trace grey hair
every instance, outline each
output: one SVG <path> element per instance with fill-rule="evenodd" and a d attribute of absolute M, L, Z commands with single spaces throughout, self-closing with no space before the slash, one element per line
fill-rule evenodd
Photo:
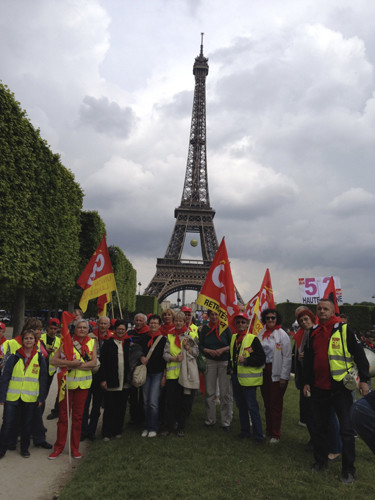
<path fill-rule="evenodd" d="M 99 317 L 98 321 L 99 323 L 100 319 L 105 319 L 107 322 L 108 323 L 110 324 L 110 318 L 107 316 L 102 316 L 100 317 Z"/>
<path fill-rule="evenodd" d="M 75 329 L 79 324 L 84 322 L 86 325 L 88 329 L 89 327 L 89 323 L 87 319 L 82 318 L 75 321 L 77 322 L 74 323 Z"/>
<path fill-rule="evenodd" d="M 139 316 L 143 317 L 144 321 L 147 322 L 147 316 L 143 313 L 137 313 L 134 318 L 134 319 Z"/>

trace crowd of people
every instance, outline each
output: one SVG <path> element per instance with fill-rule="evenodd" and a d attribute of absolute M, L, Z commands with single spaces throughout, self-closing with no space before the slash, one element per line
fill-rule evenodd
<path fill-rule="evenodd" d="M 261 316 L 264 327 L 257 336 L 251 333 L 249 316 L 243 310 L 236 314 L 230 327 L 220 332 L 218 312 L 208 310 L 208 320 L 198 328 L 194 323 L 191 308 L 184 306 L 177 312 L 167 308 L 161 315 L 137 313 L 131 329 L 123 319 L 113 320 L 103 316 L 93 325 L 84 319 L 80 310 L 75 310 L 75 317 L 70 326 L 74 355 L 72 359 L 67 359 L 58 332 L 60 324 L 59 318 L 51 318 L 44 334 L 41 322 L 34 318 L 27 320 L 20 334 L 11 340 L 4 339 L 5 325 L 0 324 L 0 404 L 4 405 L 3 422 L 0 434 L 0 459 L 9 450 L 15 449 L 19 435 L 21 457 L 28 458 L 31 437 L 35 446 L 50 450 L 49 459 L 56 459 L 63 451 L 70 431 L 69 447 L 73 458 L 80 459 L 79 441 L 96 439 L 100 413 L 104 407 L 101 436 L 105 443 L 122 437 L 127 406 L 130 414 L 129 424 L 139 425 L 142 438 L 168 437 L 173 433 L 183 439 L 198 390 L 202 389 L 205 399 L 205 415 L 204 424 L 207 428 L 215 426 L 218 418 L 223 432 L 231 431 L 234 401 L 239 410 L 240 439 L 251 438 L 257 446 L 267 441 L 275 447 L 281 440 L 283 401 L 291 372 L 300 393 L 300 420 L 307 426 L 315 460 L 312 470 L 316 472 L 324 470 L 331 460 L 342 458 L 342 482 L 351 484 L 355 476 L 355 432 L 359 433 L 375 454 L 375 399 L 369 391 L 369 364 L 361 342 L 343 319 L 335 316 L 333 303 L 322 298 L 317 307 L 316 316 L 305 305 L 296 309 L 296 319 L 300 329 L 290 337 L 281 326 L 282 318 L 276 309 L 263 309 Z M 47 441 L 43 418 L 45 402 L 56 372 L 60 378 L 54 407 L 47 419 L 57 418 L 57 439 L 53 446 Z M 257 395 L 257 387 L 263 400 L 265 412 L 265 429 L 263 429 Z M 357 377 L 362 398 L 353 404 L 353 394 Z M 68 424 L 71 413 L 71 429 Z"/>

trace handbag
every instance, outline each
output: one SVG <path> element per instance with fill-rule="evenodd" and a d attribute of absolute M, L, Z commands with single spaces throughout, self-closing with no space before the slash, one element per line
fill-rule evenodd
<path fill-rule="evenodd" d="M 196 359 L 197 364 L 199 372 L 204 373 L 205 373 L 206 369 L 206 358 L 202 352 L 200 351 L 198 356 Z"/>
<path fill-rule="evenodd" d="M 147 375 L 147 366 L 143 364 L 139 364 L 141 365 L 136 366 L 133 372 L 132 381 L 132 385 L 137 388 L 138 388 L 144 385 L 146 381 Z M 149 350 L 146 356 L 146 359 L 149 360 L 152 354 L 158 343 L 161 339 L 163 335 L 159 335 L 153 345 Z"/>
<path fill-rule="evenodd" d="M 341 343 L 343 347 L 343 354 L 345 361 L 347 372 L 347 373 L 342 380 L 343 384 L 347 390 L 352 391 L 354 391 L 358 386 L 359 379 L 358 376 L 358 370 L 356 366 L 352 367 L 349 371 L 347 364 L 346 358 L 345 355 L 345 351 L 343 341 L 341 325 L 340 324 L 339 328 L 341 339 Z"/>

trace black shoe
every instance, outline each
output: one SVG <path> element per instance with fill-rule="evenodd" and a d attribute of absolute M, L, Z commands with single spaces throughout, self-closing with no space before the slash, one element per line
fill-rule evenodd
<path fill-rule="evenodd" d="M 6 452 L 5 451 L 1 451 L 0 454 L 0 459 L 2 459 L 5 455 Z"/>
<path fill-rule="evenodd" d="M 14 445 L 8 445 L 7 448 L 8 450 L 12 451 L 16 450 L 16 444 L 12 444 Z"/>
<path fill-rule="evenodd" d="M 241 439 L 243 439 L 250 438 L 250 434 L 242 433 L 242 432 L 237 436 Z"/>
<path fill-rule="evenodd" d="M 85 440 L 87 436 L 81 435 L 80 439 L 80 443 L 81 442 Z"/>
<path fill-rule="evenodd" d="M 180 429 L 179 431 L 178 429 L 177 435 L 179 438 L 183 438 L 185 436 L 184 431 L 185 430 Z"/>
<path fill-rule="evenodd" d="M 23 450 L 25 451 L 21 451 L 21 456 L 24 458 L 29 458 L 30 456 L 30 452 L 27 450 Z"/>
<path fill-rule="evenodd" d="M 222 426 L 222 430 L 225 432 L 230 432 L 231 428 L 230 430 L 230 426 Z"/>
<path fill-rule="evenodd" d="M 320 472 L 326 470 L 327 470 L 327 463 L 319 463 L 317 462 L 312 465 L 312 472 Z"/>
<path fill-rule="evenodd" d="M 33 445 L 38 448 L 48 449 L 52 449 L 53 446 L 49 443 L 46 441 L 44 441 L 44 442 L 36 444 Z"/>
<path fill-rule="evenodd" d="M 352 484 L 354 481 L 354 475 L 350 473 L 343 473 L 342 478 L 342 482 L 347 485 Z"/>
<path fill-rule="evenodd" d="M 58 418 L 58 416 L 59 416 L 57 412 L 53 411 L 51 411 L 51 412 L 47 417 L 46 416 L 47 420 L 52 420 Z"/>
<path fill-rule="evenodd" d="M 91 441 L 95 441 L 96 437 L 95 434 L 90 434 L 89 436 L 88 434 L 88 439 Z"/>

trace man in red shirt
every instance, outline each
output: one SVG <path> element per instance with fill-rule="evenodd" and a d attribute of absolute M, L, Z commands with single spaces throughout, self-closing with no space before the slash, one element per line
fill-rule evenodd
<path fill-rule="evenodd" d="M 350 418 L 350 409 L 353 402 L 351 389 L 346 388 L 344 384 L 344 378 L 354 365 L 353 360 L 358 369 L 360 391 L 365 396 L 368 392 L 368 362 L 359 339 L 347 325 L 342 323 L 335 315 L 333 303 L 327 299 L 323 299 L 318 302 L 316 313 L 318 318 L 318 324 L 312 329 L 305 347 L 303 373 L 305 397 L 311 393 L 316 431 L 313 437 L 314 454 L 315 462 L 312 471 L 320 471 L 326 469 L 328 463 L 329 423 L 332 407 L 336 413 L 340 424 L 340 434 L 342 441 L 342 482 L 349 485 L 354 481 L 355 469 L 354 465 L 355 457 L 355 447 L 354 432 Z"/>

